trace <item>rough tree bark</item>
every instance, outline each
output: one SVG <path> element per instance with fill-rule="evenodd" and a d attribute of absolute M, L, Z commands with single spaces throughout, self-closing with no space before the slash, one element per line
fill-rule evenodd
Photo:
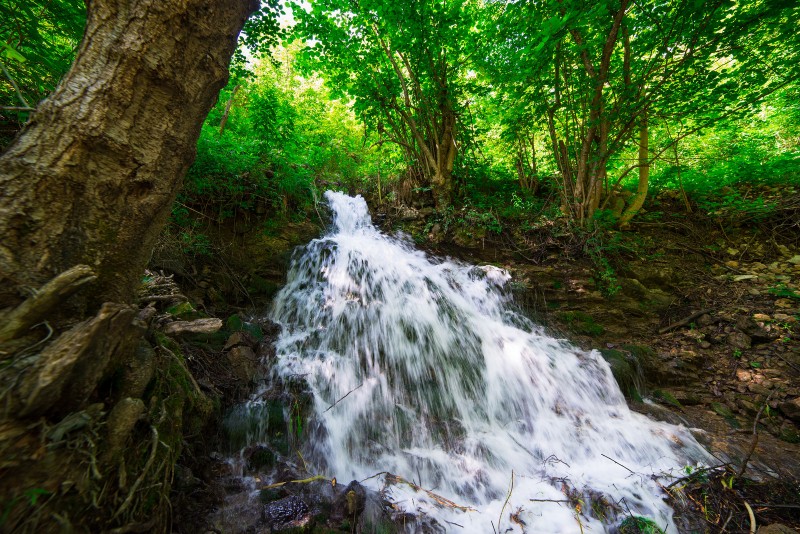
<path fill-rule="evenodd" d="M 31 119 L 0 160 L 0 310 L 18 305 L 29 291 L 79 263 L 89 266 L 97 276 L 86 311 L 95 311 L 103 301 L 129 302 L 184 176 L 195 155 L 195 147 L 202 122 L 228 78 L 228 66 L 239 32 L 248 16 L 258 5 L 258 0 L 89 0 L 86 32 L 74 64 L 52 95 L 40 104 Z"/>

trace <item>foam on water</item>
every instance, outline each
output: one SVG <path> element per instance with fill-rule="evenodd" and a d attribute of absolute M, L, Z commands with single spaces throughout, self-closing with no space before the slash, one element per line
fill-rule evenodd
<path fill-rule="evenodd" d="M 590 493 L 605 495 L 624 511 L 651 518 L 673 533 L 672 512 L 651 477 L 708 458 L 686 429 L 656 422 L 630 411 L 604 359 L 596 352 L 585 352 L 550 336 L 515 310 L 505 287 L 510 277 L 501 269 L 431 259 L 402 239 L 384 235 L 372 226 L 365 200 L 329 191 L 326 195 L 334 214 L 334 229 L 295 253 L 287 284 L 277 296 L 271 317 L 284 327 L 277 343 L 277 372 L 284 377 L 304 375 L 313 393 L 315 414 L 303 454 L 313 471 L 343 480 L 361 480 L 386 470 L 474 511 L 439 506 L 433 497 L 400 484 L 390 485 L 389 494 L 405 511 L 429 513 L 451 532 L 523 532 L 520 524 L 511 520 L 511 513 L 526 524 L 526 532 L 601 532 L 610 527 L 586 511 L 578 517 L 573 503 L 565 503 L 565 487 L 581 494 L 587 508 Z M 384 484 L 381 476 L 364 482 L 379 489 Z M 513 470 L 515 484 L 506 504 Z"/>

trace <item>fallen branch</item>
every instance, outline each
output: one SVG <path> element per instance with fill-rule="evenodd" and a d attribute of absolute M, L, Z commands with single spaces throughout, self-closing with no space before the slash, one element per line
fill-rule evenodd
<path fill-rule="evenodd" d="M 53 309 L 85 284 L 96 279 L 94 272 L 87 265 L 77 265 L 58 275 L 34 292 L 32 296 L 27 299 L 14 309 L 5 315 L 0 322 L 4 323 L 0 330 L 0 343 L 13 339 L 23 331 L 40 322 Z"/>
<path fill-rule="evenodd" d="M 163 328 L 163 332 L 168 335 L 199 334 L 211 334 L 220 330 L 223 324 L 222 320 L 217 318 L 208 318 L 204 319 L 199 319 L 192 321 L 177 321 L 169 323 Z"/>
<path fill-rule="evenodd" d="M 514 471 L 512 470 L 511 474 L 511 478 L 510 487 L 504 503 L 501 509 L 500 514 L 498 520 L 498 531 L 501 525 L 502 517 L 504 511 L 512 494 L 514 486 Z"/>
<path fill-rule="evenodd" d="M 758 412 L 753 425 L 753 438 L 748 452 L 744 459 L 740 468 L 736 474 L 737 478 L 741 478 L 746 470 L 748 463 L 756 448 L 759 436 L 757 426 L 761 417 L 761 416 L 774 392 L 773 391 L 765 400 Z"/>
<path fill-rule="evenodd" d="M 322 413 L 325 413 L 331 409 L 335 406 L 341 401 L 348 396 L 353 392 L 363 386 L 363 383 L 351 390 L 343 396 L 337 400 Z"/>
<path fill-rule="evenodd" d="M 688 324 L 695 319 L 701 316 L 710 312 L 715 311 L 712 309 L 704 309 L 700 311 L 692 314 L 677 322 L 660 329 L 658 332 L 659 335 L 664 334 L 680 327 Z"/>
<path fill-rule="evenodd" d="M 281 487 L 287 484 L 293 483 L 304 484 L 311 483 L 317 481 L 327 481 L 327 479 L 321 475 L 318 475 L 304 479 L 280 482 L 260 487 L 259 490 L 271 489 Z"/>
<path fill-rule="evenodd" d="M 429 490 L 423 488 L 397 475 L 386 473 L 386 482 L 390 484 L 398 482 L 404 483 L 416 491 L 422 491 L 437 502 L 439 504 L 443 506 L 460 510 L 464 512 L 473 511 L 477 511 L 473 508 L 459 505 Z"/>
<path fill-rule="evenodd" d="M 636 474 L 635 472 L 626 466 L 615 460 L 604 454 L 600 455 L 604 457 L 623 468 L 630 472 L 632 474 Z"/>

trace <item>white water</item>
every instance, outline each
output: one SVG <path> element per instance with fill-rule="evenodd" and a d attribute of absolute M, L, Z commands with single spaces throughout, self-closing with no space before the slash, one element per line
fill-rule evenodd
<path fill-rule="evenodd" d="M 524 532 L 521 525 L 510 520 L 511 512 L 524 522 L 526 533 L 603 532 L 614 525 L 592 517 L 588 491 L 600 492 L 621 506 L 620 521 L 630 513 L 651 518 L 668 531 L 675 532 L 671 510 L 651 477 L 706 459 L 706 454 L 685 429 L 652 421 L 629 410 L 607 364 L 597 352 L 584 352 L 547 334 L 515 311 L 504 288 L 510 277 L 505 271 L 430 259 L 407 242 L 379 233 L 372 225 L 364 199 L 327 192 L 336 226 L 326 237 L 313 241 L 295 255 L 286 287 L 278 294 L 272 316 L 284 329 L 277 343 L 279 375 L 304 375 L 313 393 L 316 418 L 303 455 L 313 471 L 344 481 L 364 479 L 382 471 L 394 473 L 460 505 L 476 509 L 466 512 L 437 505 L 431 497 L 399 483 L 389 487 L 389 494 L 404 511 L 430 513 L 449 532 Z M 584 511 L 579 517 L 572 504 L 563 502 L 565 485 L 584 494 Z M 363 482 L 379 490 L 384 485 L 382 476 Z M 501 516 L 514 471 L 514 488 Z"/>

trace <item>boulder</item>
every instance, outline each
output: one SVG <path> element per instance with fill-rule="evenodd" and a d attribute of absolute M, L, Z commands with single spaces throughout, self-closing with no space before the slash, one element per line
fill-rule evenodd
<path fill-rule="evenodd" d="M 270 528 L 270 532 L 293 529 L 304 526 L 310 519 L 310 508 L 302 498 L 292 495 L 282 499 L 269 503 L 264 507 L 262 514 L 264 520 Z"/>
<path fill-rule="evenodd" d="M 226 351 L 238 346 L 246 346 L 251 348 L 255 347 L 256 343 L 255 339 L 247 331 L 242 330 L 234 332 L 228 339 L 222 351 Z"/>
<path fill-rule="evenodd" d="M 800 422 L 800 397 L 781 403 L 779 406 L 780 411 L 788 418 L 796 422 Z"/>
<path fill-rule="evenodd" d="M 729 345 L 734 348 L 741 350 L 748 349 L 752 346 L 752 341 L 750 337 L 744 333 L 740 332 L 732 332 L 727 336 L 726 340 Z"/>
<path fill-rule="evenodd" d="M 257 371 L 257 357 L 253 349 L 247 346 L 235 346 L 226 353 L 226 357 L 230 365 L 232 373 L 241 381 L 249 381 L 253 379 Z"/>

